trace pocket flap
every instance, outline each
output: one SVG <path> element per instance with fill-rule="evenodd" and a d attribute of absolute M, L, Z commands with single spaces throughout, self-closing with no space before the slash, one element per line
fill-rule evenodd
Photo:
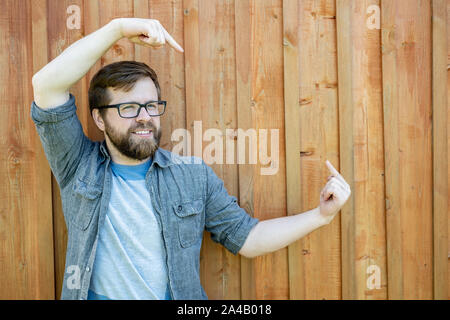
<path fill-rule="evenodd" d="M 88 182 L 86 182 L 80 179 L 78 179 L 74 182 L 73 187 L 73 191 L 78 194 L 79 194 L 83 197 L 90 200 L 93 200 L 97 198 L 101 195 L 102 191 L 102 187 L 99 185 Z"/>
<path fill-rule="evenodd" d="M 178 203 L 173 205 L 173 208 L 177 216 L 181 217 L 185 217 L 197 214 L 203 211 L 203 202 L 202 198 L 197 200 L 187 201 Z"/>

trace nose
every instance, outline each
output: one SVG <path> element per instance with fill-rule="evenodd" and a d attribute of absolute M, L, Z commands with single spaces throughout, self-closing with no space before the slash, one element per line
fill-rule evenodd
<path fill-rule="evenodd" d="M 136 121 L 141 122 L 147 122 L 153 118 L 151 117 L 146 109 L 147 108 L 141 108 L 139 111 L 139 113 L 136 118 Z"/>

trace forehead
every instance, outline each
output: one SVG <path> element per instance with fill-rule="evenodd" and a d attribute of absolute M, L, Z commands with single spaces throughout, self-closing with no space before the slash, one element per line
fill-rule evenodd
<path fill-rule="evenodd" d="M 109 87 L 108 92 L 111 99 L 110 104 L 117 104 L 125 102 L 136 102 L 143 103 L 147 102 L 151 100 L 158 100 L 158 96 L 156 87 L 152 80 L 148 78 L 143 78 L 137 81 L 134 86 L 131 90 L 127 92 L 120 89 L 113 88 Z"/>

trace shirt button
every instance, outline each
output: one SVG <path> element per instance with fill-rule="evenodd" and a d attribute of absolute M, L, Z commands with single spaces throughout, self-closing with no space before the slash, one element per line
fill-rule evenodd
<path fill-rule="evenodd" d="M 88 267 L 86 267 L 86 271 L 89 272 L 90 270 L 90 268 Z"/>
<path fill-rule="evenodd" d="M 178 212 L 182 211 L 182 207 L 180 204 L 177 209 L 178 209 Z"/>

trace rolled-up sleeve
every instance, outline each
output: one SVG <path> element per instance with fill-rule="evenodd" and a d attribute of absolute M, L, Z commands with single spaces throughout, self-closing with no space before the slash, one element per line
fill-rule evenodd
<path fill-rule="evenodd" d="M 211 233 L 211 237 L 213 241 L 221 244 L 231 252 L 236 255 L 242 247 L 250 231 L 260 221 L 256 218 L 253 218 L 243 209 L 238 205 L 236 197 L 228 194 L 223 182 L 214 172 L 209 166 L 204 163 L 207 174 L 207 196 L 205 208 L 205 230 Z"/>
<path fill-rule="evenodd" d="M 31 117 L 34 122 L 50 167 L 60 187 L 64 187 L 74 174 L 86 149 L 92 142 L 84 135 L 82 127 L 76 113 L 76 108 L 74 95 L 70 94 L 69 100 L 62 105 L 53 108 L 45 109 L 41 108 L 33 101 L 31 105 Z"/>

